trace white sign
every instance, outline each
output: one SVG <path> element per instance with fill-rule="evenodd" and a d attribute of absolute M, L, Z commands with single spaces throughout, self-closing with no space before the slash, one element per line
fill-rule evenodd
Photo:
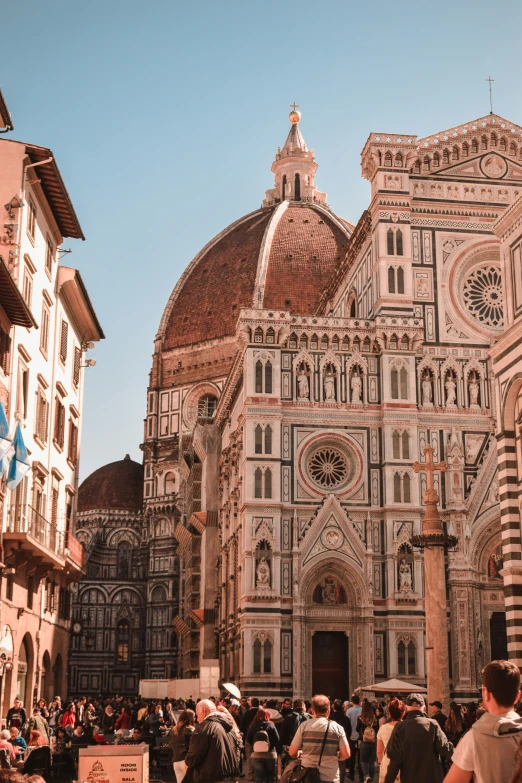
<path fill-rule="evenodd" d="M 79 769 L 78 776 L 80 781 L 88 783 L 149 783 L 149 755 L 148 744 L 138 745 L 112 745 L 81 748 L 79 752 Z"/>

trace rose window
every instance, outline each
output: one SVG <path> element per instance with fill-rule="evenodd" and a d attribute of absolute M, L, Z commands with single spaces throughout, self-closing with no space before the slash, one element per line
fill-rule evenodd
<path fill-rule="evenodd" d="M 347 478 L 348 468 L 346 458 L 341 452 L 333 448 L 329 447 L 320 449 L 310 456 L 308 467 L 308 471 L 314 482 L 324 488 L 331 488 L 339 486 Z"/>
<path fill-rule="evenodd" d="M 488 327 L 499 328 L 503 327 L 503 305 L 501 272 L 499 266 L 491 265 L 481 266 L 475 269 L 464 282 L 462 292 L 463 300 L 470 315 L 478 322 Z"/>

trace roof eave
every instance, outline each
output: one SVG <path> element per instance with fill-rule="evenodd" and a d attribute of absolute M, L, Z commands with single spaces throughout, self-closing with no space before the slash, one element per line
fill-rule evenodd
<path fill-rule="evenodd" d="M 21 292 L 18 288 L 8 269 L 2 256 L 0 256 L 0 305 L 6 314 L 12 325 L 17 326 L 23 326 L 27 328 L 39 328 L 31 311 L 24 300 Z"/>
<path fill-rule="evenodd" d="M 82 342 L 97 341 L 106 338 L 99 322 L 85 285 L 78 270 L 63 266 L 58 266 L 58 290 L 78 325 Z"/>
<path fill-rule="evenodd" d="M 10 113 L 1 90 L 0 91 L 0 119 L 5 130 L 6 131 L 10 131 L 14 130 L 14 126 L 11 119 Z"/>

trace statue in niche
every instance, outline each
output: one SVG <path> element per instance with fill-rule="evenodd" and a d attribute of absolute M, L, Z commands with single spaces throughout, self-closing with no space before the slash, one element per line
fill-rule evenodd
<path fill-rule="evenodd" d="M 490 556 L 488 560 L 488 565 L 487 569 L 488 573 L 488 577 L 491 579 L 502 579 L 500 572 L 503 567 L 503 558 L 501 544 L 498 544 L 493 551 Z"/>
<path fill-rule="evenodd" d="M 267 559 L 263 556 L 259 561 L 257 566 L 256 573 L 256 587 L 265 589 L 270 587 L 270 568 Z"/>
<path fill-rule="evenodd" d="M 432 386 L 431 379 L 429 373 L 425 373 L 423 377 L 422 384 L 422 405 L 432 405 Z"/>
<path fill-rule="evenodd" d="M 488 501 L 491 505 L 495 504 L 499 502 L 499 483 L 497 478 L 494 478 L 491 484 L 488 495 Z"/>
<path fill-rule="evenodd" d="M 469 393 L 470 407 L 478 407 L 479 394 L 480 388 L 476 376 L 471 376 L 469 383 Z"/>
<path fill-rule="evenodd" d="M 407 562 L 405 558 L 402 558 L 399 569 L 399 586 L 400 592 L 405 593 L 412 593 L 412 577 L 411 566 Z"/>
<path fill-rule="evenodd" d="M 354 372 L 351 379 L 351 402 L 355 404 L 362 402 L 362 380 L 358 372 Z"/>
<path fill-rule="evenodd" d="M 447 446 L 447 456 L 455 459 L 460 462 L 464 461 L 463 460 L 463 450 L 458 437 L 456 428 L 452 427 L 450 435 Z"/>
<path fill-rule="evenodd" d="M 335 401 L 335 381 L 333 372 L 329 369 L 325 372 L 324 381 L 324 397 L 325 401 Z"/>
<path fill-rule="evenodd" d="M 298 394 L 298 399 L 309 399 L 309 382 L 305 370 L 302 365 L 297 376 Z"/>
<path fill-rule="evenodd" d="M 445 384 L 446 394 L 446 406 L 455 406 L 456 400 L 456 384 L 454 379 L 452 375 L 448 373 Z"/>
<path fill-rule="evenodd" d="M 338 580 L 330 576 L 325 578 L 318 584 L 316 586 L 313 593 L 313 603 L 321 605 L 338 605 L 347 603 L 346 593 L 343 587 Z"/>

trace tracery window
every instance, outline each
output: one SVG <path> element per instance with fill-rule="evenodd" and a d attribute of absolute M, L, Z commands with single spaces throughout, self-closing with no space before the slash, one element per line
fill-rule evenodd
<path fill-rule="evenodd" d="M 477 139 L 472 139 L 471 148 L 472 155 L 473 154 L 478 152 L 478 143 Z"/>
<path fill-rule="evenodd" d="M 499 328 L 503 326 L 503 308 L 502 277 L 500 267 L 494 264 L 485 264 L 475 269 L 464 282 L 462 293 L 463 300 L 469 314 L 480 323 L 490 327 Z"/>
<path fill-rule="evenodd" d="M 411 640 L 407 642 L 400 640 L 397 647 L 398 674 L 401 675 L 411 676 L 416 674 L 416 648 L 414 642 Z"/>
<path fill-rule="evenodd" d="M 388 167 L 392 166 L 392 156 L 391 152 L 387 151 L 384 157 L 384 165 Z"/>
<path fill-rule="evenodd" d="M 433 167 L 439 167 L 440 165 L 440 158 L 439 153 L 435 152 L 433 156 Z"/>
<path fill-rule="evenodd" d="M 260 638 L 256 638 L 253 647 L 253 673 L 271 673 L 272 669 L 272 642 L 268 639 L 261 640 Z"/>
<path fill-rule="evenodd" d="M 344 482 L 348 469 L 346 460 L 343 454 L 338 450 L 332 447 L 324 447 L 314 452 L 311 457 L 308 464 L 308 470 L 314 482 L 324 488 L 333 488 Z"/>
<path fill-rule="evenodd" d="M 401 266 L 396 267 L 390 266 L 388 269 L 388 289 L 389 293 L 405 294 L 405 287 L 404 268 Z M 397 254 L 402 256 L 402 233 L 401 236 L 401 252 Z"/>
<path fill-rule="evenodd" d="M 272 429 L 270 425 L 266 425 L 264 434 L 265 438 L 265 454 L 272 454 Z"/>
<path fill-rule="evenodd" d="M 391 395 L 392 399 L 408 399 L 408 370 L 404 367 L 399 368 L 395 367 L 391 371 Z"/>
<path fill-rule="evenodd" d="M 262 454 L 263 436 L 263 430 L 260 424 L 255 427 L 255 454 Z"/>
<path fill-rule="evenodd" d="M 393 495 L 395 503 L 411 503 L 411 479 L 408 473 L 402 474 L 398 472 L 395 472 L 393 478 Z"/>
<path fill-rule="evenodd" d="M 117 551 L 117 573 L 119 578 L 124 579 L 129 579 L 131 572 L 131 562 L 132 548 L 130 542 L 126 541 L 122 541 L 118 544 Z"/>
<path fill-rule="evenodd" d="M 272 365 L 270 361 L 267 361 L 264 368 L 265 372 L 265 388 L 264 390 L 266 394 L 272 394 Z"/>
<path fill-rule="evenodd" d="M 449 150 L 448 149 L 444 149 L 443 152 L 443 158 L 442 160 L 443 164 L 449 164 L 450 160 Z"/>
<path fill-rule="evenodd" d="M 117 646 L 117 658 L 116 660 L 117 664 L 124 664 L 129 662 L 129 643 L 130 633 L 129 620 L 123 619 L 118 622 L 116 630 Z"/>
<path fill-rule="evenodd" d="M 256 393 L 263 393 L 263 366 L 262 362 L 258 360 L 256 363 L 255 372 L 255 389 Z"/>
<path fill-rule="evenodd" d="M 216 396 L 211 394 L 206 394 L 201 397 L 198 402 L 198 417 L 207 418 L 212 418 L 216 410 L 218 401 Z"/>
<path fill-rule="evenodd" d="M 387 230 L 387 251 L 388 255 L 394 255 L 394 233 L 392 229 Z"/>
<path fill-rule="evenodd" d="M 392 451 L 394 459 L 409 459 L 410 455 L 409 444 L 409 435 L 407 431 L 402 432 L 395 430 L 392 436 Z"/>
<path fill-rule="evenodd" d="M 272 472 L 270 468 L 265 469 L 264 471 L 259 467 L 255 469 L 254 478 L 254 498 L 272 498 Z"/>

